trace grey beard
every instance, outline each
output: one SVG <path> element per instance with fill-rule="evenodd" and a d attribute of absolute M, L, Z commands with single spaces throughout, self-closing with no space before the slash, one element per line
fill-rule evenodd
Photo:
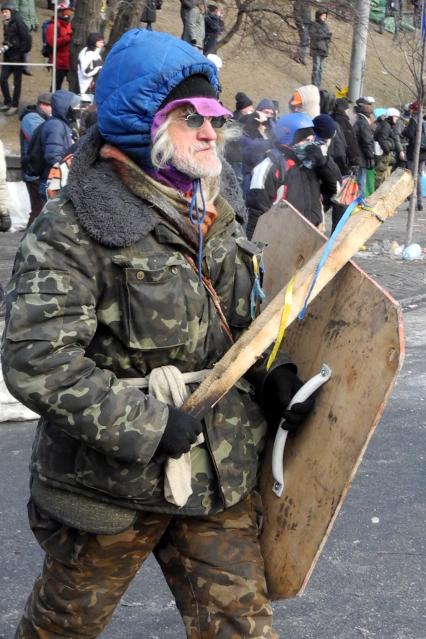
<path fill-rule="evenodd" d="M 214 178 L 220 175 L 222 168 L 222 163 L 218 155 L 214 166 L 200 166 L 196 161 L 194 157 L 188 154 L 180 154 L 174 153 L 171 162 L 174 167 L 182 173 L 193 179 L 204 178 Z"/>

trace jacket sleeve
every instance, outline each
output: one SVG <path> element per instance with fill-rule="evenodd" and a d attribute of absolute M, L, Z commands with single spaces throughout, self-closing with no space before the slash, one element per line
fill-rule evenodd
<path fill-rule="evenodd" d="M 93 257 L 95 251 L 86 235 L 78 228 L 73 217 L 64 215 L 56 200 L 48 203 L 44 214 L 24 237 L 17 255 L 13 276 L 8 288 L 6 303 L 6 327 L 4 332 L 2 358 L 4 378 L 11 393 L 26 405 L 72 437 L 101 453 L 129 464 L 147 463 L 154 454 L 165 427 L 168 415 L 167 406 L 136 388 L 125 387 L 110 370 L 99 368 L 85 352 L 97 329 L 97 304 L 100 292 L 96 276 L 99 266 Z"/>

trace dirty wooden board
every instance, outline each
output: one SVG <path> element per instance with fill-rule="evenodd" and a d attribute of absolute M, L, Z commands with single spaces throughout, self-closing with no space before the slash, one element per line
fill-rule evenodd
<path fill-rule="evenodd" d="M 283 346 L 298 366 L 300 376 L 305 380 L 319 371 L 323 361 L 332 367 L 332 378 L 321 390 L 317 399 L 315 411 L 296 437 L 287 441 L 284 467 L 285 489 L 281 499 L 272 493 L 271 444 L 266 451 L 262 471 L 261 488 L 265 511 L 262 545 L 269 591 L 272 599 L 288 598 L 302 592 L 307 583 L 387 401 L 403 357 L 403 331 L 401 311 L 396 302 L 353 262 L 346 265 L 311 304 L 303 321 L 296 320 L 287 330 Z M 265 254 L 266 275 L 264 284 L 269 300 L 326 239 L 294 210 L 286 206 L 274 208 L 260 219 L 253 239 L 269 242 Z"/>

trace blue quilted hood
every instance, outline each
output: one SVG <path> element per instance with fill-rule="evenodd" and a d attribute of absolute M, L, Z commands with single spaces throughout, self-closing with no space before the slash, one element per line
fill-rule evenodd
<path fill-rule="evenodd" d="M 216 91 L 219 87 L 219 83 L 216 66 L 191 45 L 168 34 L 136 28 L 125 33 L 112 48 L 105 61 L 96 84 L 96 98 L 99 129 L 102 136 L 106 141 L 118 147 L 135 160 L 139 165 L 150 166 L 151 126 L 154 115 L 173 88 L 189 76 L 196 74 L 204 74 Z"/>

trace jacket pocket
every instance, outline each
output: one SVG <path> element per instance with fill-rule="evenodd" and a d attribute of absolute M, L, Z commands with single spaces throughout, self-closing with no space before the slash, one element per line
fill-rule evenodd
<path fill-rule="evenodd" d="M 153 499 L 161 498 L 163 487 L 163 478 L 162 465 L 153 460 L 147 465 L 129 465 L 118 461 L 114 458 L 103 455 L 86 445 L 82 444 L 76 457 L 75 464 L 75 476 L 78 483 L 111 496 L 126 499 L 136 499 L 141 503 L 152 503 Z"/>
<path fill-rule="evenodd" d="M 13 341 L 57 341 L 63 325 L 64 317 L 65 300 L 70 287 L 70 278 L 67 272 L 49 269 L 41 269 L 36 271 L 27 272 L 20 275 L 15 285 L 16 298 L 12 303 L 6 331 L 6 338 Z"/>
<path fill-rule="evenodd" d="M 148 350 L 170 348 L 184 344 L 188 338 L 188 320 L 187 316 L 184 281 L 185 260 L 181 254 L 157 254 L 134 260 L 120 256 L 113 258 L 113 262 L 122 268 L 124 298 L 123 311 L 129 347 L 140 350 Z"/>

